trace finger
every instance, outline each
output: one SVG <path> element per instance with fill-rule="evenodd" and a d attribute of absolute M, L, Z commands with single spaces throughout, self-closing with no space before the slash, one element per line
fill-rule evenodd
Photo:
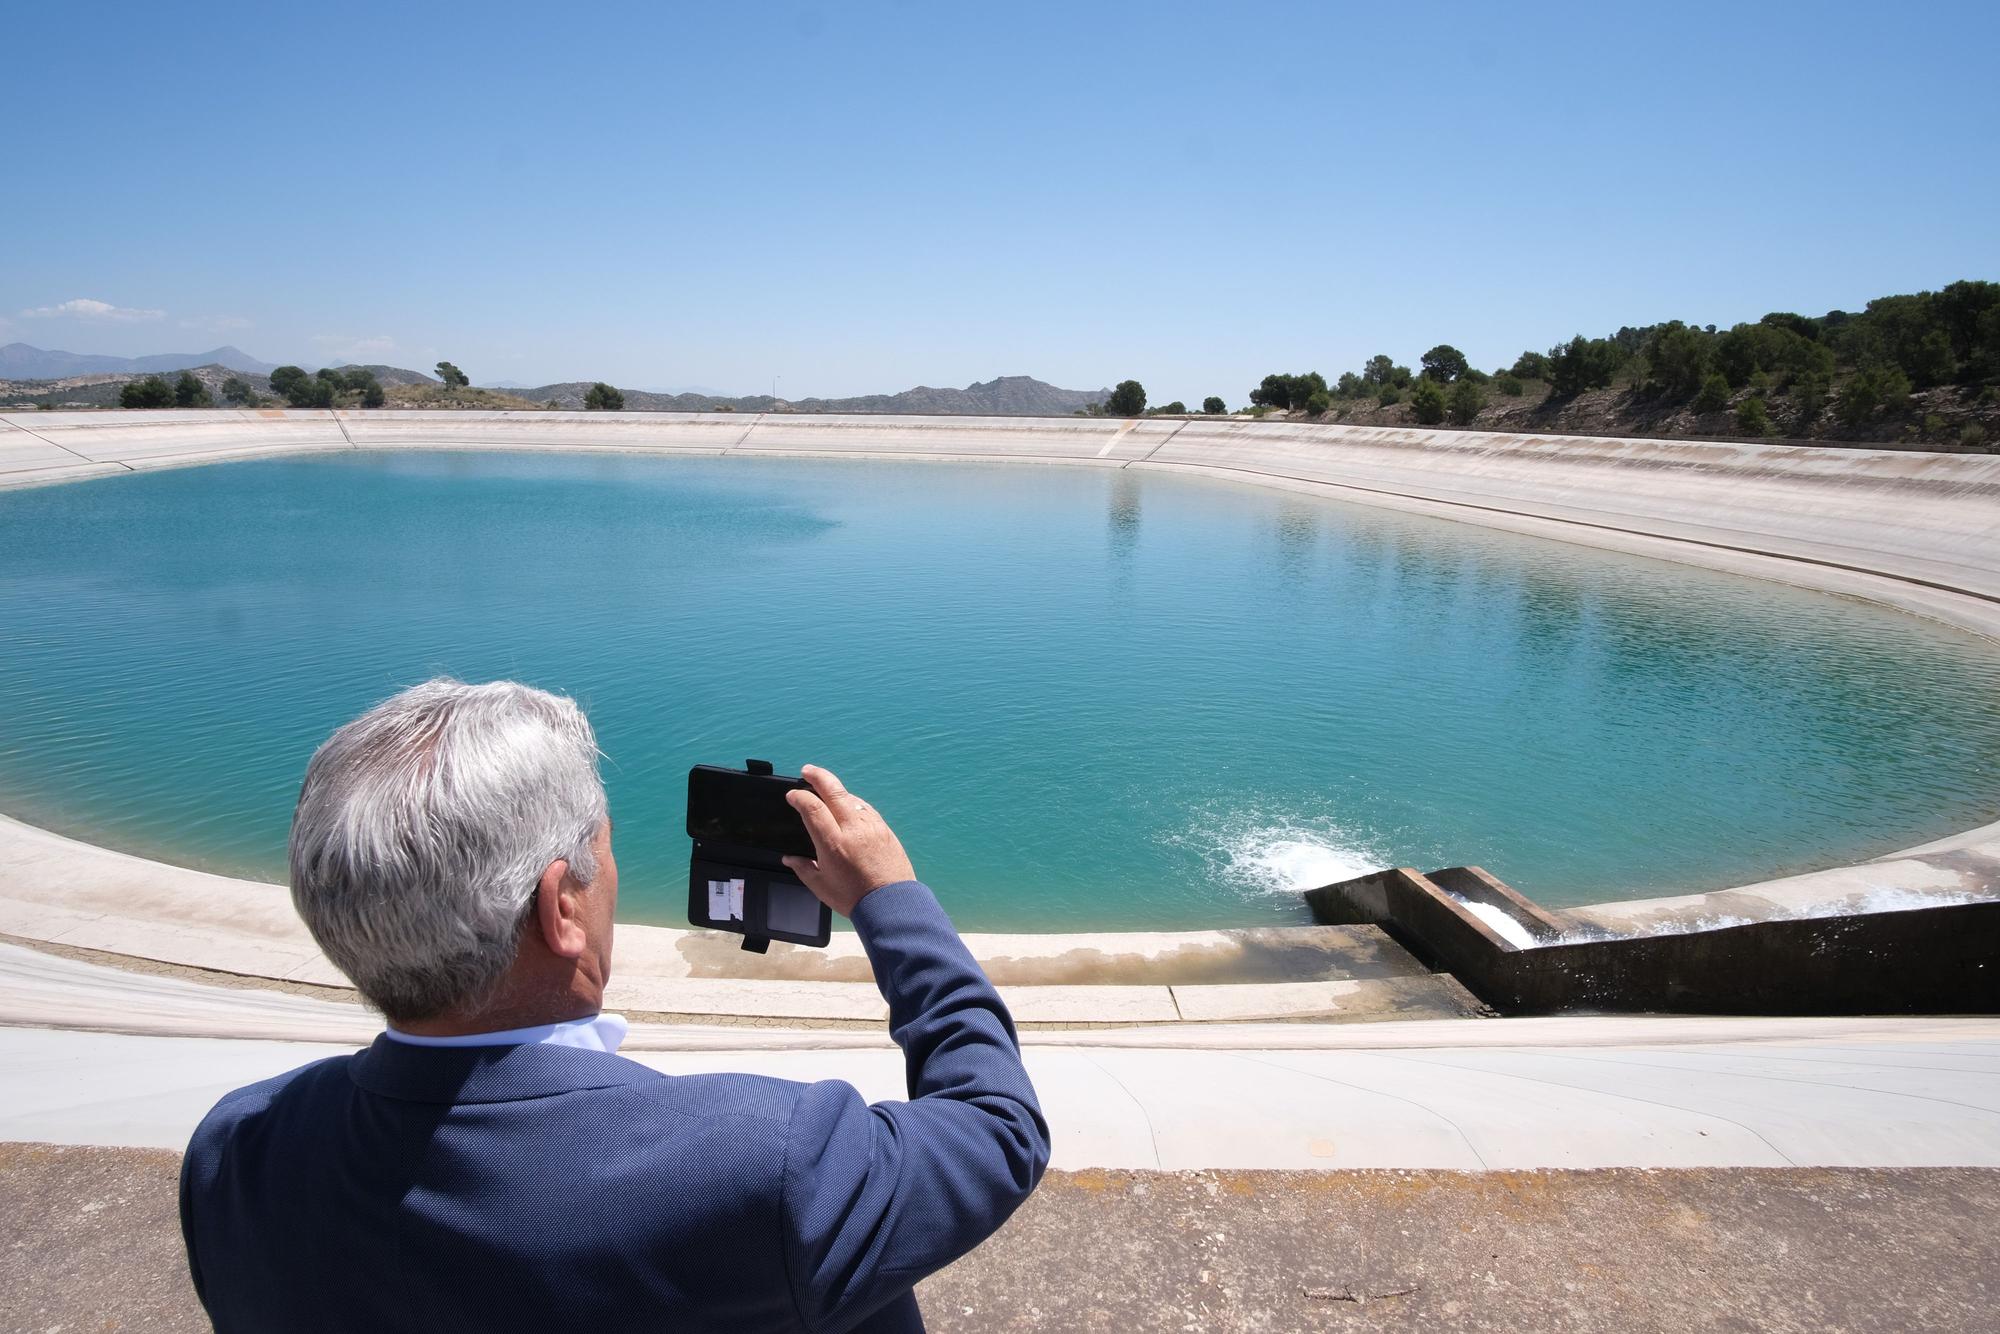
<path fill-rule="evenodd" d="M 816 896 L 820 893 L 820 869 L 816 860 L 794 855 L 788 855 L 781 858 L 783 863 L 806 887 L 814 892 Z"/>
<path fill-rule="evenodd" d="M 786 800 L 800 815 L 812 840 L 817 856 L 826 856 L 835 846 L 839 833 L 839 822 L 826 803 L 812 792 L 805 789 L 793 789 L 786 794 Z"/>
<path fill-rule="evenodd" d="M 830 771 L 816 765 L 805 765 L 801 771 L 801 775 L 818 795 L 831 806 L 837 798 L 847 795 L 847 791 L 837 776 Z"/>

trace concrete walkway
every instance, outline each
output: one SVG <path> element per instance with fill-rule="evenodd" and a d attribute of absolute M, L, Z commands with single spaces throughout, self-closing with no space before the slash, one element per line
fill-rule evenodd
<path fill-rule="evenodd" d="M 1393 1023 L 1336 1028 L 1313 1025 L 1176 1025 L 1025 1034 L 1026 1058 L 1055 1134 L 1054 1164 L 1063 1168 L 1211 1169 L 2000 1166 L 2000 1019 L 1731 1020 L 1625 1017 Z M 360 1007 L 312 998 L 137 974 L 0 946 L 0 1095 L 0 1140 L 180 1148 L 207 1107 L 227 1090 L 366 1043 L 378 1027 Z M 905 1097 L 901 1058 L 882 1033 L 639 1024 L 626 1054 L 669 1075 L 734 1069 L 794 1080 L 847 1079 L 872 1100 Z M 292 1034 L 291 1041 L 241 1037 L 242 1033 Z"/>

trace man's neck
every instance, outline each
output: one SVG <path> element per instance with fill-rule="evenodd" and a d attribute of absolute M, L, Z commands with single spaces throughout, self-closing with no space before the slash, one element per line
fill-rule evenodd
<path fill-rule="evenodd" d="M 601 1012 L 601 1002 L 582 997 L 564 996 L 561 1004 L 552 1004 L 547 997 L 540 1003 L 495 1003 L 471 1012 L 448 1014 L 420 1020 L 398 1021 L 393 1025 L 398 1031 L 420 1037 L 457 1037 L 538 1027 L 589 1018 Z"/>

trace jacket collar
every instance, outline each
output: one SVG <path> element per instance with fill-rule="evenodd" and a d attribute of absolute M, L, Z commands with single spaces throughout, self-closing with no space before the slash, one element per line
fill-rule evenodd
<path fill-rule="evenodd" d="M 653 1070 L 612 1054 L 582 1048 L 541 1044 L 506 1046 L 446 1047 L 415 1046 L 383 1035 L 347 1063 L 351 1082 L 366 1091 L 401 1100 L 430 1103 L 493 1103 L 525 1100 L 590 1089 L 641 1084 L 665 1078 Z"/>

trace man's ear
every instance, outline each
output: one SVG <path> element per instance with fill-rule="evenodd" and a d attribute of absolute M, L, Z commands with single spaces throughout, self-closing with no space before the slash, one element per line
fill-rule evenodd
<path fill-rule="evenodd" d="M 536 894 L 536 918 L 546 947 L 556 956 L 573 959 L 581 957 L 587 944 L 587 934 L 581 918 L 581 904 L 575 891 L 575 883 L 568 874 L 567 860 L 556 860 L 546 868 L 538 883 Z"/>

